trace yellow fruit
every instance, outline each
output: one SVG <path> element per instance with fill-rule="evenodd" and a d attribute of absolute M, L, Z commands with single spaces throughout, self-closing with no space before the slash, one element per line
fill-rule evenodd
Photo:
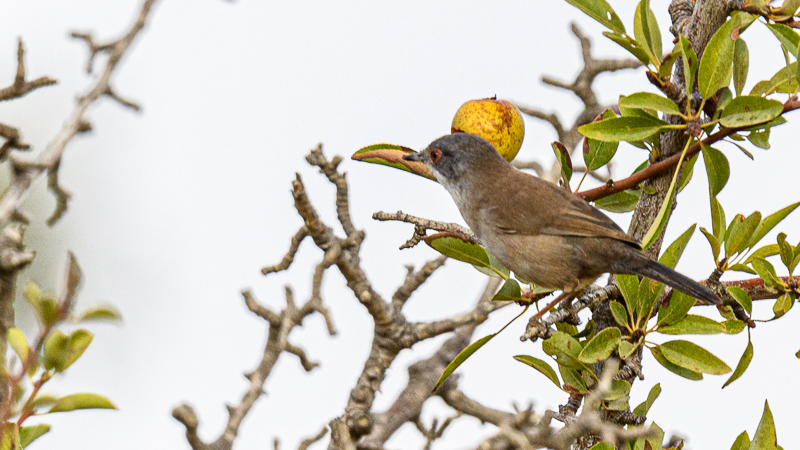
<path fill-rule="evenodd" d="M 468 101 L 461 106 L 456 113 L 451 126 L 451 133 L 462 132 L 473 134 L 482 137 L 492 144 L 501 155 L 508 161 L 512 161 L 517 154 L 521 147 L 524 136 L 524 122 L 520 111 L 509 101 L 492 98 Z"/>

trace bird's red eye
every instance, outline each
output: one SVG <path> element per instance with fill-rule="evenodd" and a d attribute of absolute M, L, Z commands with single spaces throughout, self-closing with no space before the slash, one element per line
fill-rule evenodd
<path fill-rule="evenodd" d="M 442 157 L 442 153 L 440 149 L 436 148 L 434 148 L 430 150 L 430 157 L 431 161 L 435 164 L 438 164 Z"/>

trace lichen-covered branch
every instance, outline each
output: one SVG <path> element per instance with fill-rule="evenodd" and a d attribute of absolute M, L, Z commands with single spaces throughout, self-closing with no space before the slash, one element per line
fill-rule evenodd
<path fill-rule="evenodd" d="M 414 233 L 410 239 L 399 248 L 402 249 L 410 248 L 418 244 L 425 238 L 427 230 L 432 230 L 451 233 L 461 236 L 463 240 L 468 241 L 476 242 L 477 240 L 473 232 L 467 228 L 458 224 L 435 221 L 414 216 L 399 211 L 396 213 L 389 213 L 380 211 L 373 214 L 373 219 L 381 221 L 397 221 L 414 224 L 415 228 Z"/>

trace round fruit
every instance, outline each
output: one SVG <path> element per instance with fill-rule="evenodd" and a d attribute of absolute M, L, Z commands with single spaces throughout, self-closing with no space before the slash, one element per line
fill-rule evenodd
<path fill-rule="evenodd" d="M 508 161 L 512 161 L 520 150 L 524 136 L 524 123 L 521 113 L 511 102 L 494 98 L 468 101 L 459 108 L 452 121 L 451 133 L 462 132 L 473 134 L 482 137 L 492 144 L 501 155 Z"/>

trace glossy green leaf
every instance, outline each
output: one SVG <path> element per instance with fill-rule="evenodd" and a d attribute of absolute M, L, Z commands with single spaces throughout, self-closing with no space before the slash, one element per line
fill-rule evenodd
<path fill-rule="evenodd" d="M 734 48 L 734 42 L 738 37 L 738 28 L 742 21 L 732 17 L 718 29 L 709 41 L 705 49 L 699 65 L 698 80 L 698 86 L 701 96 L 706 99 L 710 98 L 720 89 L 726 87 L 730 84 L 733 72 L 732 67 Z"/>
<path fill-rule="evenodd" d="M 645 65 L 650 62 L 648 53 L 634 40 L 624 35 L 607 31 L 602 34 L 625 49 Z"/>
<path fill-rule="evenodd" d="M 773 416 L 769 407 L 768 401 L 765 401 L 764 411 L 758 426 L 754 434 L 750 449 L 751 450 L 775 450 L 777 447 L 777 439 Z"/>
<path fill-rule="evenodd" d="M 605 165 L 612 159 L 616 152 L 619 144 L 618 142 L 605 142 L 589 139 L 588 144 L 589 152 L 583 154 L 583 159 L 588 170 L 596 170 Z M 603 120 L 616 117 L 616 114 L 610 110 L 606 110 L 602 116 Z"/>
<path fill-rule="evenodd" d="M 563 366 L 581 370 L 584 366 L 578 361 L 578 357 L 582 349 L 580 343 L 573 337 L 563 332 L 557 331 L 550 338 L 543 341 L 542 346 L 543 351 L 547 354 L 554 357 L 559 366 Z"/>
<path fill-rule="evenodd" d="M 659 346 L 654 346 L 649 348 L 655 360 L 664 367 L 674 373 L 690 380 L 699 380 L 703 379 L 702 373 L 692 371 L 677 365 L 668 360 L 663 354 Z"/>
<path fill-rule="evenodd" d="M 500 290 L 496 293 L 492 299 L 492 301 L 518 301 L 522 300 L 521 290 L 519 284 L 516 280 L 509 278 L 504 283 Z"/>
<path fill-rule="evenodd" d="M 731 372 L 730 367 L 721 360 L 703 348 L 689 341 L 681 340 L 670 341 L 658 346 L 665 358 L 674 364 L 695 372 L 711 374 L 722 374 Z"/>
<path fill-rule="evenodd" d="M 783 110 L 783 106 L 781 102 L 757 96 L 738 96 L 729 103 L 724 109 L 720 118 L 720 123 L 727 128 L 741 128 L 758 124 L 770 121 L 781 114 Z"/>
<path fill-rule="evenodd" d="M 677 105 L 671 100 L 661 95 L 647 92 L 639 92 L 624 97 L 620 97 L 619 103 L 620 107 L 644 109 L 651 109 L 670 114 L 679 115 L 680 111 Z"/>
<path fill-rule="evenodd" d="M 13 422 L 8 422 L 2 425 L 2 438 L 0 438 L 0 450 L 17 450 L 21 447 L 20 431 L 18 425 Z"/>
<path fill-rule="evenodd" d="M 753 357 L 753 347 L 752 343 L 748 340 L 748 344 L 735 369 L 733 373 L 730 377 L 725 383 L 722 387 L 723 389 L 730 384 L 742 376 L 748 367 Z"/>
<path fill-rule="evenodd" d="M 701 144 L 703 157 L 709 182 L 709 188 L 712 196 L 716 197 L 719 192 L 723 189 L 729 178 L 730 174 L 730 168 L 729 163 L 725 155 L 720 151 L 712 147 L 706 146 Z"/>
<path fill-rule="evenodd" d="M 749 294 L 743 289 L 737 286 L 729 286 L 725 288 L 729 294 L 737 301 L 748 314 L 752 314 L 752 300 Z"/>
<path fill-rule="evenodd" d="M 60 398 L 47 413 L 63 412 L 82 409 L 117 409 L 113 403 L 105 397 L 97 394 L 89 393 L 80 393 L 70 395 Z"/>
<path fill-rule="evenodd" d="M 634 414 L 641 417 L 646 417 L 650 409 L 655 401 L 659 396 L 662 391 L 660 383 L 658 383 L 652 387 L 648 394 L 647 399 L 636 407 L 633 411 Z"/>
<path fill-rule="evenodd" d="M 749 52 L 746 44 L 743 39 L 740 38 L 735 41 L 734 47 L 733 72 L 733 79 L 736 96 L 740 96 L 746 81 L 749 69 Z"/>
<path fill-rule="evenodd" d="M 778 23 L 767 23 L 766 25 L 786 50 L 792 55 L 796 55 L 800 46 L 800 35 L 791 28 L 785 25 Z"/>
<path fill-rule="evenodd" d="M 588 138 L 608 142 L 631 141 L 639 141 L 651 136 L 668 131 L 670 125 L 666 122 L 655 118 L 639 117 L 618 117 L 586 124 L 579 127 L 579 132 Z"/>
<path fill-rule="evenodd" d="M 561 375 L 564 384 L 563 389 L 567 392 L 584 394 L 588 393 L 588 389 L 583 379 L 577 370 L 566 366 L 559 365 L 559 372 Z"/>
<path fill-rule="evenodd" d="M 649 6 L 649 0 L 641 0 L 637 6 L 634 18 L 634 36 L 637 42 L 640 43 L 647 52 L 655 66 L 659 66 L 663 55 L 661 37 L 656 18 Z"/>
<path fill-rule="evenodd" d="M 627 311 L 623 305 L 616 301 L 611 301 L 609 304 L 612 314 L 616 322 L 622 327 L 630 328 L 628 321 Z"/>
<path fill-rule="evenodd" d="M 737 438 L 731 448 L 731 450 L 749 450 L 751 443 L 750 439 L 746 431 L 743 431 Z"/>
<path fill-rule="evenodd" d="M 77 322 L 94 321 L 99 321 L 122 322 L 122 316 L 118 309 L 111 305 L 101 305 L 89 308 L 88 308 L 80 313 L 75 319 Z"/>
<path fill-rule="evenodd" d="M 553 368 L 546 362 L 533 356 L 523 355 L 514 356 L 514 359 L 532 367 L 544 375 L 560 389 L 561 385 L 558 376 Z"/>
<path fill-rule="evenodd" d="M 619 213 L 629 212 L 634 210 L 638 202 L 641 191 L 625 190 L 597 200 L 595 201 L 594 206 L 607 211 Z"/>
<path fill-rule="evenodd" d="M 799 206 L 800 206 L 800 202 L 797 202 L 786 207 L 764 218 L 756 228 L 747 246 L 748 248 L 752 248 L 756 244 L 770 231 L 779 223 Z"/>
<path fill-rule="evenodd" d="M 681 52 L 684 70 L 685 85 L 687 97 L 691 98 L 692 93 L 697 72 L 698 61 L 697 60 L 697 56 L 689 41 L 682 33 L 679 37 L 678 45 Z"/>
<path fill-rule="evenodd" d="M 7 337 L 6 338 L 8 343 L 17 355 L 22 363 L 26 362 L 29 356 L 31 350 L 26 337 L 20 329 L 16 328 L 10 328 L 7 333 Z"/>
<path fill-rule="evenodd" d="M 589 16 L 608 28 L 617 33 L 621 34 L 625 34 L 625 28 L 623 23 L 608 3 L 604 0 L 566 0 L 567 2 L 576 7 Z"/>
<path fill-rule="evenodd" d="M 67 336 L 61 330 L 54 330 L 49 336 L 45 342 L 44 347 L 44 366 L 46 370 L 55 369 L 58 373 L 62 370 L 68 356 L 67 348 L 68 342 Z"/>
<path fill-rule="evenodd" d="M 696 304 L 696 299 L 693 298 L 677 290 L 673 290 L 669 300 L 659 308 L 657 320 L 658 324 L 665 326 L 674 324 L 683 319 L 687 315 L 689 310 Z"/>
<path fill-rule="evenodd" d="M 19 431 L 20 437 L 20 444 L 22 448 L 27 447 L 30 443 L 34 441 L 43 435 L 50 431 L 50 425 L 44 424 L 40 424 L 32 426 L 21 427 Z"/>
<path fill-rule="evenodd" d="M 593 364 L 607 359 L 618 346 L 621 336 L 620 330 L 614 327 L 610 327 L 604 329 L 595 335 L 584 347 L 578 357 L 579 361 L 589 364 Z"/>

